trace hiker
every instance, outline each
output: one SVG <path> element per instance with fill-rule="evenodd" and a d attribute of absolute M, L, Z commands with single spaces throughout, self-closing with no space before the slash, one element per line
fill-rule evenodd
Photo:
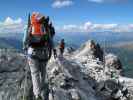
<path fill-rule="evenodd" d="M 55 49 L 53 49 L 54 59 L 58 58 L 57 57 L 57 50 Z"/>
<path fill-rule="evenodd" d="M 47 83 L 45 82 L 46 68 L 47 63 L 51 56 L 51 52 L 53 47 L 53 36 L 51 36 L 49 25 L 49 17 L 47 17 L 47 18 L 39 13 L 35 12 L 34 12 L 31 17 L 29 14 L 28 25 L 27 31 L 24 35 L 23 46 L 24 44 L 24 50 L 26 50 L 28 57 L 28 63 L 30 67 L 31 74 L 33 87 L 33 92 L 35 96 L 36 100 L 47 100 L 46 94 L 47 92 L 48 86 L 46 85 Z"/>
<path fill-rule="evenodd" d="M 49 25 L 51 36 L 53 37 L 55 34 L 55 30 L 51 21 Z"/>
<path fill-rule="evenodd" d="M 96 45 L 96 53 L 95 54 L 96 58 L 100 58 L 98 59 L 103 62 L 104 57 L 102 56 L 104 55 L 103 51 L 98 43 Z"/>
<path fill-rule="evenodd" d="M 93 58 L 96 58 L 96 46 L 94 41 L 92 39 L 90 42 L 90 47 L 91 53 L 93 56 Z"/>
<path fill-rule="evenodd" d="M 53 39 L 53 37 L 55 34 L 55 30 L 53 26 L 52 22 L 50 22 L 49 27 L 51 36 Z M 57 57 L 57 53 L 56 49 L 53 49 L 54 58 L 56 59 Z M 54 44 L 52 44 L 53 42 L 51 44 L 52 46 L 53 48 L 54 46 Z"/>
<path fill-rule="evenodd" d="M 61 56 L 62 54 L 62 57 L 64 52 L 65 46 L 65 44 L 64 39 L 62 39 L 59 46 Z"/>

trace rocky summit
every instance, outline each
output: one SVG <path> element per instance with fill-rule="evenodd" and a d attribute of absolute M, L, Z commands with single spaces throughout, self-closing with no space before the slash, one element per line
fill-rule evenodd
<path fill-rule="evenodd" d="M 118 57 L 114 54 L 108 54 L 104 52 L 103 51 L 99 44 L 95 43 L 93 40 L 89 40 L 85 44 L 81 46 L 81 48 L 75 51 L 74 49 L 70 48 L 66 48 L 65 53 L 63 57 L 59 55 L 55 60 L 53 56 L 51 58 L 47 65 L 47 73 L 46 78 L 47 84 L 43 84 L 48 87 L 47 88 L 48 92 L 47 93 L 47 99 L 50 100 L 133 100 L 133 79 L 128 78 L 124 77 L 123 69 L 121 62 Z M 4 50 L 0 50 L 0 100 L 34 100 L 34 98 L 32 90 L 32 85 L 30 73 L 28 64 L 27 63 L 27 58 L 24 54 L 16 52 L 17 51 L 12 50 L 8 50 L 2 49 Z"/>

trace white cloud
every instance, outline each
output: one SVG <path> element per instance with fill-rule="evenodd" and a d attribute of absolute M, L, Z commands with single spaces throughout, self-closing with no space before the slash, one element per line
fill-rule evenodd
<path fill-rule="evenodd" d="M 103 0 L 89 0 L 88 1 L 92 2 L 101 3 L 105 1 Z"/>
<path fill-rule="evenodd" d="M 80 31 L 77 25 L 71 24 L 69 25 L 65 25 L 62 27 L 56 27 L 56 30 L 59 32 L 71 32 Z"/>
<path fill-rule="evenodd" d="M 117 24 L 93 24 L 92 30 L 97 31 L 97 30 L 102 31 L 107 31 L 110 30 L 108 31 L 112 30 L 111 31 L 115 29 L 117 26 Z"/>
<path fill-rule="evenodd" d="M 102 3 L 124 3 L 130 0 L 88 0 L 89 2 Z"/>
<path fill-rule="evenodd" d="M 92 25 L 92 23 L 88 21 L 89 22 L 87 22 L 83 25 L 83 29 L 87 31 L 91 29 Z M 81 27 L 82 27 L 82 26 L 81 25 Z"/>
<path fill-rule="evenodd" d="M 125 25 L 121 25 L 117 26 L 114 30 L 116 32 L 133 32 L 133 28 L 132 24 L 129 24 Z"/>
<path fill-rule="evenodd" d="M 56 28 L 56 31 L 59 32 L 102 32 L 106 31 L 119 32 L 133 32 L 133 24 L 124 25 L 116 24 L 96 24 L 92 23 L 89 21 L 81 25 L 69 24 L 71 25 L 65 25 L 61 27 Z"/>
<path fill-rule="evenodd" d="M 16 33 L 17 32 L 18 33 L 23 32 L 24 26 L 23 22 L 21 18 L 19 18 L 15 20 L 11 19 L 13 18 L 8 17 L 4 20 L 6 21 L 0 22 L 0 33 Z"/>
<path fill-rule="evenodd" d="M 14 24 L 14 21 L 9 17 L 7 17 L 3 24 L 4 25 L 10 25 Z"/>
<path fill-rule="evenodd" d="M 133 24 L 129 24 L 129 27 L 133 28 Z"/>
<path fill-rule="evenodd" d="M 55 0 L 53 4 L 52 5 L 53 8 L 60 8 L 69 6 L 73 5 L 73 1 L 71 0 Z"/>

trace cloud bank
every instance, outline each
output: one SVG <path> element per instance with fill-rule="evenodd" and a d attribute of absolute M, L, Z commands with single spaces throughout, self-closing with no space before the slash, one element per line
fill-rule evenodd
<path fill-rule="evenodd" d="M 88 0 L 89 2 L 93 2 L 100 3 L 104 2 L 104 0 Z"/>
<path fill-rule="evenodd" d="M 3 22 L 0 22 L 0 33 L 19 33 L 23 32 L 24 26 L 23 22 L 21 18 L 19 18 L 15 20 L 14 21 L 11 17 L 7 17 Z"/>
<path fill-rule="evenodd" d="M 69 32 L 67 33 L 71 32 L 69 33 L 74 32 L 81 32 L 85 33 L 92 32 L 103 32 L 107 31 L 116 32 L 133 32 L 133 24 L 127 24 L 125 25 L 112 23 L 106 24 L 101 24 L 93 23 L 90 21 L 86 21 L 88 22 L 85 22 L 79 25 L 75 24 L 71 24 L 60 26 L 58 26 L 58 24 L 55 26 L 56 32 L 66 32 L 64 33 Z M 13 18 L 8 17 L 2 22 L 0 22 L 0 33 L 20 33 L 24 32 L 24 28 L 25 26 L 23 20 L 20 18 L 19 18 L 15 20 L 11 19 Z"/>
<path fill-rule="evenodd" d="M 69 6 L 73 5 L 73 1 L 71 0 L 54 0 L 54 3 L 52 5 L 53 8 L 60 8 Z"/>
<path fill-rule="evenodd" d="M 120 24 L 96 24 L 89 21 L 87 22 L 83 23 L 85 24 L 79 25 L 72 24 L 61 26 L 63 27 L 56 27 L 56 31 L 59 32 L 103 32 L 107 31 L 116 32 L 133 32 L 133 24 L 122 25 Z"/>

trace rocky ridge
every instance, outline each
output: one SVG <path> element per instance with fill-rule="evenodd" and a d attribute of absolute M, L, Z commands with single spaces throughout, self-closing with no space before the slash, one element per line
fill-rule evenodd
<path fill-rule="evenodd" d="M 112 54 L 105 54 L 98 44 L 91 40 L 91 41 L 86 42 L 80 49 L 73 52 L 70 48 L 66 50 L 64 57 L 59 56 L 56 60 L 52 57 L 47 66 L 47 75 L 46 79 L 48 84 L 48 91 L 49 89 L 48 95 L 48 99 L 51 100 L 132 100 L 133 98 L 133 79 L 127 78 L 123 76 L 122 75 L 122 65 L 120 61 L 116 55 Z M 29 68 L 27 64 L 27 60 L 25 56 L 25 55 L 22 54 L 14 51 L 6 50 L 0 50 L 0 100 L 22 100 L 26 99 L 23 97 L 25 97 L 29 100 L 34 100 L 34 97 L 32 91 L 32 86 Z"/>

